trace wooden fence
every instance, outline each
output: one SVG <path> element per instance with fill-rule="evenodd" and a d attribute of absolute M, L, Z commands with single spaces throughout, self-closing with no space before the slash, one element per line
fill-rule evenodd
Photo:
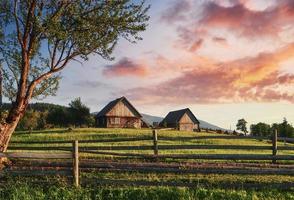
<path fill-rule="evenodd" d="M 278 138 L 276 131 L 271 139 L 271 145 L 266 146 L 240 145 L 158 145 L 159 140 L 169 141 L 174 140 L 185 140 L 220 139 L 268 139 L 270 138 L 227 136 L 206 136 L 184 137 L 158 137 L 157 130 L 153 130 L 153 137 L 123 138 L 92 140 L 83 140 L 70 142 L 68 141 L 53 141 L 15 142 L 11 144 L 67 144 L 72 143 L 71 147 L 67 146 L 63 147 L 45 147 L 29 146 L 21 147 L 12 145 L 8 150 L 37 151 L 47 151 L 46 153 L 34 152 L 16 152 L 0 153 L 0 157 L 31 159 L 49 159 L 66 160 L 70 159 L 71 165 L 67 162 L 61 163 L 57 162 L 59 166 L 65 167 L 65 170 L 57 170 L 59 171 L 50 170 L 42 171 L 40 175 L 51 175 L 55 174 L 64 175 L 72 175 L 74 185 L 79 187 L 80 183 L 79 172 L 84 172 L 96 170 L 102 172 L 106 171 L 115 172 L 131 172 L 133 171 L 147 173 L 145 172 L 164 173 L 177 173 L 182 174 L 189 173 L 196 174 L 200 173 L 207 174 L 267 174 L 294 175 L 293 164 L 280 166 L 277 162 L 281 160 L 294 161 L 294 154 L 284 155 L 277 155 L 278 151 L 290 150 L 294 150 L 294 146 L 278 146 L 277 140 L 288 141 L 292 142 L 294 140 L 287 138 Z M 225 168 L 212 166 L 187 165 L 184 169 L 182 165 L 171 164 L 158 162 L 163 159 L 182 159 L 186 160 L 190 159 L 219 160 L 266 160 L 272 162 L 272 166 L 264 168 L 262 166 L 256 167 L 247 167 L 241 166 Z M 142 158 L 153 161 L 153 163 L 135 163 L 111 162 L 103 163 L 99 162 L 91 163 L 83 162 L 79 163 L 80 157 L 79 153 L 86 153 L 126 157 Z M 271 150 L 271 154 L 160 154 L 160 150 L 184 150 L 204 149 L 243 150 Z M 82 146 L 86 143 L 100 143 L 119 142 L 142 141 L 148 141 L 153 140 L 153 145 L 136 146 L 132 145 L 106 146 Z M 152 150 L 154 154 L 136 153 L 114 152 L 112 151 L 125 151 L 128 150 Z M 16 175 L 23 175 L 21 171 L 8 170 L 7 172 L 0 172 L 0 176 L 8 173 Z M 26 171 L 26 175 L 38 175 L 37 170 Z M 48 152 L 48 150 L 58 150 L 63 152 Z M 38 163 L 34 163 L 30 167 L 38 167 Z M 103 179 L 97 182 L 103 183 Z"/>

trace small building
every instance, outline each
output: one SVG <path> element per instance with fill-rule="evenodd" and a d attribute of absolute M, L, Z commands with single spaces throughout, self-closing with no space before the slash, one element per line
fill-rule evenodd
<path fill-rule="evenodd" d="M 141 128 L 142 122 L 141 118 L 142 118 L 141 114 L 137 111 L 135 107 L 124 97 L 122 97 L 109 102 L 96 116 L 96 126 L 98 127 L 111 128 Z"/>
<path fill-rule="evenodd" d="M 165 118 L 164 118 L 160 124 L 161 127 L 172 128 L 174 128 L 178 130 L 193 131 L 200 131 L 200 123 L 195 116 L 188 107 L 187 109 L 183 109 L 169 112 Z"/>

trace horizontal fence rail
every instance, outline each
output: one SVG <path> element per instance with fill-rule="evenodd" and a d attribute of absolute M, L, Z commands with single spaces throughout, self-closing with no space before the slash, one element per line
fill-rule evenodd
<path fill-rule="evenodd" d="M 234 140 L 235 139 L 245 139 L 264 140 L 272 140 L 272 138 L 268 137 L 263 137 L 243 136 L 205 136 L 185 137 L 176 137 L 158 136 L 158 140 L 167 141 L 184 141 L 197 140 L 218 139 Z M 133 138 L 114 138 L 95 140 L 79 140 L 79 143 L 103 143 L 122 142 L 143 141 L 152 141 L 153 137 L 137 137 Z M 66 141 L 11 141 L 10 144 L 70 144 L 73 142 L 68 140 Z M 294 138 L 277 137 L 277 141 L 288 142 L 294 142 Z"/>
<path fill-rule="evenodd" d="M 206 149 L 210 149 L 235 150 L 272 150 L 272 146 L 267 146 L 239 145 L 158 145 L 158 150 L 181 150 Z M 94 150 L 153 150 L 155 146 L 151 145 L 145 145 L 141 146 L 99 146 L 85 147 L 81 146 L 80 149 L 81 151 Z M 71 151 L 71 147 L 33 147 L 35 146 L 30 147 L 24 146 L 25 147 L 17 146 L 15 147 L 13 146 L 8 148 L 10 149 L 8 150 L 33 150 L 37 151 L 44 150 L 54 150 L 67 151 Z M 294 150 L 294 146 L 280 146 L 282 147 L 278 147 L 278 150 Z"/>
<path fill-rule="evenodd" d="M 107 139 L 91 140 L 79 140 L 79 143 L 100 143 L 123 142 L 140 141 L 148 141 L 154 139 L 151 137 L 136 137 L 132 138 L 111 138 Z M 73 142 L 71 141 L 11 141 L 10 144 L 70 144 Z"/>
<path fill-rule="evenodd" d="M 15 152 L 11 153 L 0 153 L 0 158 L 5 158 L 3 157 L 12 158 L 26 158 L 43 159 L 68 159 L 72 158 L 72 154 L 70 153 L 41 153 L 23 152 Z"/>

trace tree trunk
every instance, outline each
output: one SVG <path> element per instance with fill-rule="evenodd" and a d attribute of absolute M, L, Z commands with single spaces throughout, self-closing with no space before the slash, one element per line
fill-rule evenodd
<path fill-rule="evenodd" d="M 12 135 L 15 130 L 18 123 L 20 119 L 20 116 L 17 116 L 14 121 L 13 121 L 9 123 L 2 124 L 0 130 L 0 152 L 6 152 L 10 139 Z"/>
<path fill-rule="evenodd" d="M 22 98 L 22 101 L 20 101 L 17 103 L 15 103 L 9 112 L 8 116 L 0 126 L 0 152 L 6 152 L 10 139 L 18 124 L 18 123 L 24 114 L 25 111 L 27 106 L 27 103 L 24 102 Z"/>

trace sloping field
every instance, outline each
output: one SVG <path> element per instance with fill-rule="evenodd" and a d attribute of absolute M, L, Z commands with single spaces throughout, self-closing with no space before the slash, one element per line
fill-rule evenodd
<path fill-rule="evenodd" d="M 174 196 L 187 194 L 187 198 L 181 197 L 174 199 L 192 199 L 193 194 L 197 200 L 202 195 L 196 191 L 206 191 L 204 195 L 212 195 L 203 199 L 215 199 L 214 192 L 221 193 L 224 198 L 231 195 L 245 199 L 269 199 L 280 194 L 280 199 L 293 199 L 294 174 L 292 161 L 277 161 L 277 164 L 272 164 L 270 160 L 208 159 L 195 159 L 154 158 L 152 131 L 148 129 L 90 129 L 86 128 L 73 130 L 61 129 L 29 132 L 15 132 L 10 145 L 9 152 L 65 152 L 72 149 L 72 140 L 79 140 L 80 156 L 80 181 L 83 188 L 93 189 L 99 187 L 102 191 L 111 186 L 110 192 L 122 187 L 120 195 L 125 195 L 124 191 L 142 190 L 150 195 L 156 188 L 160 191 L 166 190 L 165 186 L 181 188 L 191 188 L 182 190 L 176 189 L 172 190 L 177 192 Z M 252 155 L 272 155 L 272 141 L 263 139 L 241 138 L 228 139 L 232 136 L 209 133 L 182 132 L 170 130 L 160 130 L 158 134 L 158 155 L 217 155 L 221 154 Z M 51 183 L 67 187 L 71 185 L 72 178 L 68 176 L 53 176 L 37 175 L 36 171 L 42 171 L 48 173 L 53 170 L 64 172 L 72 167 L 72 161 L 48 160 L 40 159 L 36 160 L 30 159 L 12 159 L 12 164 L 5 170 L 9 172 L 14 170 L 28 172 L 26 176 L 18 176 L 18 173 L 2 177 L 2 183 L 16 180 L 21 183 L 41 185 Z M 251 149 L 240 149 L 236 148 L 228 149 L 171 149 L 160 149 L 161 146 L 169 147 L 174 145 L 183 147 L 212 145 L 216 147 L 241 146 L 255 146 Z M 294 155 L 292 148 L 293 144 L 278 141 L 278 151 L 278 155 Z M 145 158 L 104 154 L 100 152 L 131 154 L 142 154 L 152 156 Z M 121 141 L 123 139 L 143 138 L 141 141 Z M 143 150 L 134 148 L 128 150 L 128 146 L 137 147 L 145 146 Z M 291 147 L 290 150 L 279 151 L 279 149 Z M 139 185 L 149 189 L 138 189 Z M 271 147 L 267 149 L 257 149 L 260 147 Z M 260 190 L 258 195 L 252 191 Z M 212 136 L 222 136 L 221 139 Z M 270 196 L 270 192 L 275 194 Z"/>

